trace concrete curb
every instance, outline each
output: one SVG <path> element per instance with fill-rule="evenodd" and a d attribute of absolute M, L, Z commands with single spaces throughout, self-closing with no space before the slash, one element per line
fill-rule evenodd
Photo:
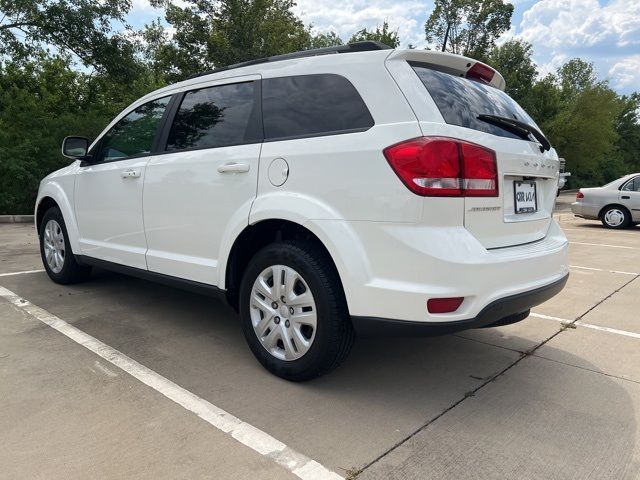
<path fill-rule="evenodd" d="M 0 215 L 0 223 L 34 223 L 34 215 Z"/>

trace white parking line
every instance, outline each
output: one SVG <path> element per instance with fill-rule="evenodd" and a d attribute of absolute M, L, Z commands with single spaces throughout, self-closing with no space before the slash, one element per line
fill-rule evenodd
<path fill-rule="evenodd" d="M 626 231 L 618 231 L 609 229 L 605 229 L 604 227 L 597 229 L 593 227 L 583 228 L 566 228 L 561 226 L 562 231 L 571 231 L 586 232 L 584 233 L 591 232 L 605 232 L 610 233 L 616 236 L 621 235 L 639 235 L 635 232 L 631 231 L 624 232 Z"/>
<path fill-rule="evenodd" d="M 552 320 L 567 324 L 572 323 L 577 326 L 588 328 L 615 334 L 640 339 L 640 333 L 630 332 L 622 330 L 591 324 L 586 323 L 579 321 L 574 322 L 570 320 L 552 316 L 542 315 L 544 314 L 531 313 L 530 316 L 543 319 Z"/>
<path fill-rule="evenodd" d="M 570 241 L 569 244 L 585 245 L 590 246 L 610 247 L 611 248 L 632 249 L 636 250 L 640 248 L 636 247 L 625 246 L 606 244 L 594 243 L 578 242 L 574 242 Z"/>
<path fill-rule="evenodd" d="M 205 421 L 233 438 L 240 443 L 269 458 L 303 480 L 344 480 L 341 476 L 331 471 L 317 462 L 294 450 L 270 435 L 223 410 L 137 362 L 119 351 L 105 344 L 43 309 L 23 299 L 8 289 L 0 287 L 0 295 L 17 307 L 81 345 L 183 407 L 197 415 Z"/>
<path fill-rule="evenodd" d="M 2 273 L 0 273 L 0 277 L 10 276 L 27 274 L 44 272 L 46 270 L 42 269 L 37 269 L 39 270 L 33 270 L 16 272 Z"/>
<path fill-rule="evenodd" d="M 611 273 L 629 275 L 636 276 L 640 275 L 640 273 L 622 271 L 612 270 L 601 269 L 597 268 L 580 266 L 570 265 L 569 267 L 573 269 L 580 269 L 584 270 L 597 271 Z"/>

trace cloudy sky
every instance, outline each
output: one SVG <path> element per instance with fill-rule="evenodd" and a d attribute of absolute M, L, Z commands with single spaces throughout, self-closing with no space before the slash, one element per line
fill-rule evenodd
<path fill-rule="evenodd" d="M 534 58 L 542 75 L 551 72 L 567 60 L 577 56 L 595 63 L 601 77 L 609 80 L 612 87 L 623 94 L 640 90 L 640 0 L 613 0 L 609 1 L 587 0 L 516 0 L 511 30 L 503 35 L 502 40 L 513 37 L 522 38 L 532 43 L 534 48 Z M 386 19 L 393 27 L 397 28 L 403 45 L 413 44 L 419 47 L 424 46 L 424 24 L 433 8 L 433 1 L 405 0 L 298 0 L 294 11 L 308 24 L 312 24 L 319 31 L 335 31 L 345 41 L 356 31 L 366 27 L 374 27 Z M 161 13 L 150 8 L 146 0 L 134 0 L 134 8 L 129 19 L 134 26 L 140 26 L 150 21 Z"/>

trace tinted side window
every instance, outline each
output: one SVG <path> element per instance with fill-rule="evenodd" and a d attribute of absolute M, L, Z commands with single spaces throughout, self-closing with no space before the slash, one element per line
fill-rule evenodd
<path fill-rule="evenodd" d="M 364 102 L 355 88 L 346 78 L 332 74 L 319 74 L 265 79 L 262 83 L 264 132 L 267 139 L 308 136 L 336 133 L 345 133 L 351 131 L 366 130 L 374 125 L 374 121 Z"/>
<path fill-rule="evenodd" d="M 235 84 L 221 85 L 187 92 L 176 115 L 168 137 L 167 150 L 171 151 L 198 148 L 211 148 L 239 144 L 258 139 L 253 125 L 250 121 L 254 106 L 254 81 Z"/>
<path fill-rule="evenodd" d="M 436 104 L 446 123 L 456 125 L 510 138 L 522 138 L 497 126 L 482 121 L 477 118 L 479 114 L 488 114 L 511 118 L 536 126 L 531 118 L 515 101 L 504 92 L 493 87 L 468 79 L 452 75 L 421 64 L 409 63 L 426 88 Z"/>
<path fill-rule="evenodd" d="M 150 153 L 157 130 L 170 98 L 169 96 L 145 104 L 137 108 L 122 119 L 101 139 L 99 146 L 98 161 L 112 161 Z"/>

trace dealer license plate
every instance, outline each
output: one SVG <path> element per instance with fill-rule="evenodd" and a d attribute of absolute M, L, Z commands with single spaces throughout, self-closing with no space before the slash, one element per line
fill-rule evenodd
<path fill-rule="evenodd" d="M 532 213 L 537 211 L 537 196 L 536 183 L 532 181 L 514 181 L 514 190 L 515 210 L 516 214 Z"/>

